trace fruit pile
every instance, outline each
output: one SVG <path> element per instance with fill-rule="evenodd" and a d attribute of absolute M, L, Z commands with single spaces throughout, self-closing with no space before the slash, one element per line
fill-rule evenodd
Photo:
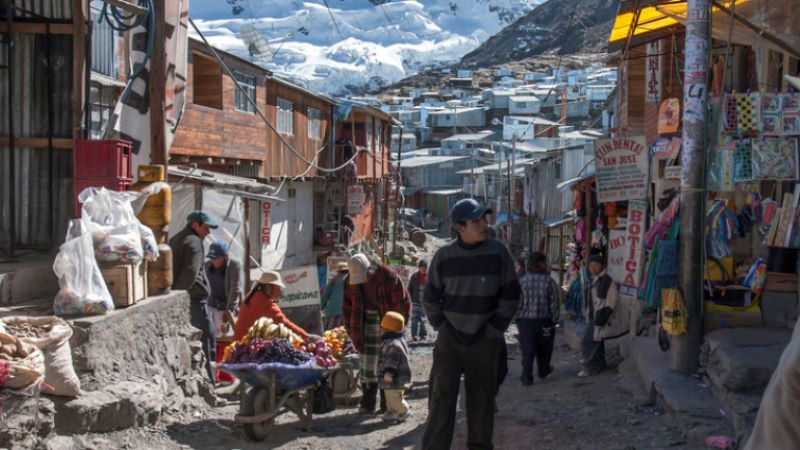
<path fill-rule="evenodd" d="M 301 349 L 309 354 L 314 356 L 317 365 L 324 368 L 328 368 L 336 366 L 338 362 L 334 357 L 331 349 L 325 340 L 320 339 L 308 338 L 301 347 Z"/>
<path fill-rule="evenodd" d="M 324 332 L 324 337 L 325 341 L 332 351 L 333 355 L 338 357 L 356 352 L 351 340 L 348 335 L 344 327 L 338 327 Z"/>
<path fill-rule="evenodd" d="M 255 338 L 246 342 L 235 342 L 226 347 L 223 359 L 225 363 L 270 363 L 274 362 L 292 365 L 300 365 L 307 362 L 312 359 L 311 355 L 303 351 L 295 349 L 292 343 L 286 338 L 278 338 L 271 340 L 267 340 L 260 338 Z"/>
<path fill-rule="evenodd" d="M 245 339 L 248 342 L 257 339 L 269 340 L 277 338 L 287 338 L 295 348 L 299 347 L 303 342 L 302 338 L 288 328 L 283 324 L 275 324 L 270 318 L 262 317 L 255 322 L 248 332 Z"/>

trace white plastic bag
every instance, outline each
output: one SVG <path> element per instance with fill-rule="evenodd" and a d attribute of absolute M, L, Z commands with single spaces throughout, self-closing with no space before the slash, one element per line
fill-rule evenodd
<path fill-rule="evenodd" d="M 60 248 L 55 260 L 53 269 L 59 280 L 60 289 L 54 300 L 54 310 L 56 315 L 94 315 L 103 314 L 114 309 L 114 303 L 95 259 L 92 236 L 88 231 L 76 237 L 66 241 Z"/>
<path fill-rule="evenodd" d="M 159 255 L 158 244 L 152 230 L 147 226 L 140 223 L 139 227 L 144 256 L 147 261 L 154 262 L 158 259 Z"/>
<path fill-rule="evenodd" d="M 91 231 L 94 241 L 96 256 L 99 261 L 110 262 L 136 263 L 142 260 L 144 253 L 140 228 L 141 224 L 134 213 L 131 202 L 139 197 L 141 193 L 128 191 L 124 192 L 110 191 L 104 188 L 98 188 L 90 187 L 83 190 L 78 197 L 79 201 L 82 205 L 82 213 L 81 217 Z"/>

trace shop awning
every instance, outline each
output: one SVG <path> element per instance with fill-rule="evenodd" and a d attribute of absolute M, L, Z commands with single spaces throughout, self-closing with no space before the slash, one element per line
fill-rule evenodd
<path fill-rule="evenodd" d="M 727 42 L 730 33 L 731 41 L 738 44 L 769 47 L 779 52 L 793 53 L 796 57 L 800 52 L 800 29 L 790 2 L 777 2 L 766 0 L 721 0 L 713 2 L 711 22 L 713 37 Z M 636 47 L 669 35 L 678 27 L 683 27 L 686 22 L 687 10 L 687 2 L 680 0 L 624 0 L 621 4 L 609 40 L 609 51 L 624 50 L 635 19 L 636 24 L 631 37 L 630 47 Z M 731 29 L 731 13 L 735 16 Z M 640 11 L 636 20 L 636 13 L 637 6 Z"/>
<path fill-rule="evenodd" d="M 590 172 L 585 174 L 562 182 L 557 185 L 557 189 L 563 192 L 570 188 L 574 185 L 586 180 L 595 176 L 595 172 Z"/>
<path fill-rule="evenodd" d="M 568 223 L 573 222 L 575 218 L 575 212 L 571 210 L 571 212 L 559 217 L 553 218 L 543 221 L 543 225 L 548 228 L 555 227 Z"/>

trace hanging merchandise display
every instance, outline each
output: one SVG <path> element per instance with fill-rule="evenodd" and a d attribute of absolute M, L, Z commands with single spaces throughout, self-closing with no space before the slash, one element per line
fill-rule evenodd
<path fill-rule="evenodd" d="M 661 297 L 663 298 L 663 303 L 661 311 L 662 315 L 661 325 L 668 335 L 674 336 L 686 334 L 688 326 L 688 312 L 678 289 L 674 288 L 662 289 Z"/>
<path fill-rule="evenodd" d="M 781 138 L 763 137 L 761 138 L 752 140 L 752 168 L 753 178 L 757 179 L 772 180 L 789 180 L 798 178 L 798 147 L 796 138 Z"/>
<path fill-rule="evenodd" d="M 765 135 L 780 135 L 782 132 L 782 120 L 781 95 L 772 93 L 764 93 L 760 95 L 761 101 L 760 107 L 761 117 L 761 133 Z"/>
<path fill-rule="evenodd" d="M 728 192 L 733 191 L 734 187 L 733 180 L 733 172 L 735 147 L 732 141 L 728 137 L 723 137 L 723 143 L 717 146 L 709 153 L 707 173 L 707 189 L 713 191 L 723 191 Z"/>
<path fill-rule="evenodd" d="M 782 133 L 785 135 L 796 135 L 800 134 L 800 93 L 784 93 L 782 96 Z"/>
<path fill-rule="evenodd" d="M 732 249 L 731 242 L 739 227 L 738 220 L 734 212 L 727 208 L 722 201 L 715 201 L 709 209 L 706 220 L 707 225 L 706 230 L 708 254 L 711 257 L 719 260 L 727 257 L 732 254 Z"/>
<path fill-rule="evenodd" d="M 734 102 L 736 110 L 736 125 L 735 130 L 738 135 L 749 135 L 760 131 L 760 95 L 756 93 L 745 94 L 734 94 Z"/>
<path fill-rule="evenodd" d="M 734 160 L 733 177 L 735 181 L 748 181 L 753 179 L 752 160 L 752 154 L 751 141 L 748 139 L 734 140 Z"/>
<path fill-rule="evenodd" d="M 681 115 L 680 108 L 680 102 L 678 98 L 670 98 L 663 100 L 659 108 L 658 125 L 658 134 L 666 134 L 677 133 L 680 127 L 680 119 Z"/>

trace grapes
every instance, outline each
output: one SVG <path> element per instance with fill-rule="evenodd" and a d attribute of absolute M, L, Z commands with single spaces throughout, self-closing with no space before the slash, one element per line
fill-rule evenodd
<path fill-rule="evenodd" d="M 296 350 L 289 340 L 285 338 L 281 338 L 272 340 L 265 340 L 257 337 L 246 344 L 236 343 L 229 357 L 230 359 L 225 362 L 234 363 L 266 363 L 275 362 L 293 365 L 300 365 L 309 361 L 312 357 L 308 353 Z"/>

